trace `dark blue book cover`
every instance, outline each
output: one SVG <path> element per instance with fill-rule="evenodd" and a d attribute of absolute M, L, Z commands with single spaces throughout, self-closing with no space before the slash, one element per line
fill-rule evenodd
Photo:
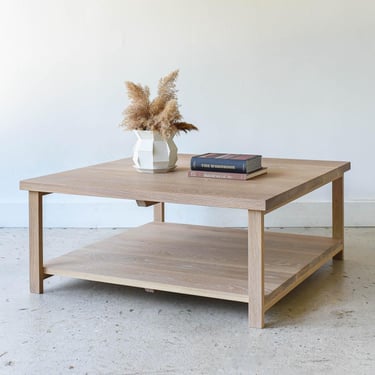
<path fill-rule="evenodd" d="M 194 170 L 212 171 L 223 172 L 248 173 L 257 170 L 261 168 L 261 155 L 241 154 L 210 153 L 205 153 L 205 154 L 193 156 L 191 159 L 191 169 Z"/>

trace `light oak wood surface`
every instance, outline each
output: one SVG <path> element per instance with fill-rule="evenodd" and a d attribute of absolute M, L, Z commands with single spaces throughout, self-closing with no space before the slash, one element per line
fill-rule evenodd
<path fill-rule="evenodd" d="M 43 293 L 43 279 L 55 275 L 140 287 L 150 290 L 161 290 L 245 302 L 249 304 L 249 323 L 251 327 L 263 328 L 264 324 L 264 313 L 273 305 L 330 259 L 342 259 L 344 248 L 344 206 L 343 173 L 351 168 L 349 162 L 278 159 L 263 159 L 263 166 L 268 168 L 267 174 L 248 181 L 188 178 L 187 174 L 191 155 L 179 155 L 178 167 L 174 172 L 162 174 L 143 174 L 134 170 L 131 159 L 125 159 L 21 181 L 20 188 L 29 191 L 30 239 L 30 290 L 35 293 Z M 154 206 L 154 222 L 43 263 L 43 196 L 50 193 L 58 193 L 100 196 L 136 200 L 139 207 Z M 264 215 L 332 181 L 332 238 L 264 232 Z M 229 229 L 165 223 L 165 202 L 246 209 L 248 213 L 248 230 Z"/>
<path fill-rule="evenodd" d="M 344 180 L 342 176 L 332 182 L 332 237 L 344 243 Z M 342 260 L 344 256 L 344 249 L 335 255 L 334 259 Z"/>
<path fill-rule="evenodd" d="M 55 275 L 139 287 L 149 289 L 167 291 L 249 303 L 250 315 L 254 311 L 261 311 L 261 315 L 252 317 L 251 326 L 263 327 L 263 313 L 281 298 L 286 290 L 293 288 L 310 275 L 309 269 L 314 266 L 321 266 L 340 250 L 340 244 L 333 238 L 264 232 L 264 275 L 248 275 L 248 265 L 253 268 L 252 260 L 259 256 L 255 254 L 248 258 L 248 237 L 247 230 L 198 226 L 182 224 L 162 223 L 150 223 L 140 227 L 130 229 L 121 234 L 74 251 L 46 262 L 44 272 L 49 275 Z M 264 309 L 257 307 L 260 297 L 257 286 L 264 277 Z M 248 299 L 252 294 L 257 298 L 253 302 Z M 255 266 L 260 265 L 257 259 Z"/>
<path fill-rule="evenodd" d="M 165 202 L 255 210 L 270 211 L 283 205 L 317 188 L 342 176 L 351 167 L 349 162 L 296 160 L 263 158 L 263 166 L 268 168 L 268 173 L 248 181 L 223 180 L 200 178 L 188 178 L 187 173 L 190 168 L 190 155 L 179 155 L 178 165 L 175 171 L 162 174 L 145 174 L 137 172 L 134 168 L 131 159 L 124 159 L 26 180 L 20 182 L 20 186 L 23 190 L 97 196 L 159 202 Z"/>
<path fill-rule="evenodd" d="M 261 211 L 248 211 L 248 277 L 249 313 L 249 322 L 252 327 L 259 328 L 263 328 L 264 324 L 264 291 L 265 285 L 264 281 L 265 277 L 264 258 L 264 213 Z"/>
<path fill-rule="evenodd" d="M 42 198 L 43 194 L 38 192 L 31 192 L 29 194 L 29 264 L 30 286 L 30 291 L 33 293 L 43 293 L 43 281 L 44 277 L 43 268 L 43 202 Z"/>

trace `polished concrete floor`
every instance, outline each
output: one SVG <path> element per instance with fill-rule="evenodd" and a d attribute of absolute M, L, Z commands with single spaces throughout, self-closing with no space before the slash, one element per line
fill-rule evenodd
<path fill-rule="evenodd" d="M 0 374 L 50 375 L 59 374 L 293 374 L 375 374 L 375 228 L 347 228 L 346 233 L 346 260 L 327 264 L 267 312 L 265 330 L 248 329 L 246 304 L 162 292 L 148 293 L 140 289 L 55 277 L 45 280 L 45 295 L 33 295 L 28 293 L 28 235 L 26 229 L 0 229 Z M 45 234 L 45 246 L 47 258 L 119 232 L 115 229 L 46 229 Z M 293 229 L 298 232 L 329 234 L 328 229 Z"/>

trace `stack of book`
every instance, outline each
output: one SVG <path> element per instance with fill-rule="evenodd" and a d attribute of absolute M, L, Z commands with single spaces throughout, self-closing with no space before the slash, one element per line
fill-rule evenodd
<path fill-rule="evenodd" d="M 267 173 L 267 168 L 262 168 L 262 155 L 236 154 L 212 153 L 205 153 L 205 154 L 193 156 L 191 159 L 191 169 L 188 173 L 188 177 L 219 178 L 223 179 L 246 180 Z"/>

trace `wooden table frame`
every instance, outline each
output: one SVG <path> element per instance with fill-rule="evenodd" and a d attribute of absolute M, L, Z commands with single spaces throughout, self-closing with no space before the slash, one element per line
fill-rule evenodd
<path fill-rule="evenodd" d="M 83 183 L 81 190 L 74 191 L 74 183 L 68 181 L 78 170 L 22 181 L 20 189 L 29 190 L 30 280 L 31 293 L 43 293 L 43 280 L 53 275 L 59 275 L 140 287 L 239 301 L 248 303 L 249 323 L 251 327 L 263 328 L 266 311 L 330 259 L 343 259 L 344 247 L 344 172 L 350 169 L 349 162 L 328 162 L 294 161 L 274 159 L 264 159 L 264 165 L 270 169 L 267 175 L 256 178 L 258 186 L 267 186 L 267 178 L 282 171 L 282 177 L 274 177 L 283 187 L 268 194 L 266 198 L 254 198 L 258 191 L 251 181 L 227 181 L 219 183 L 206 179 L 190 178 L 186 176 L 190 155 L 180 156 L 180 173 L 173 172 L 163 178 L 171 178 L 176 173 L 176 181 L 181 181 L 204 190 L 207 184 L 217 188 L 218 194 L 227 199 L 227 189 L 235 188 L 240 192 L 239 200 L 248 195 L 242 194 L 245 184 L 255 192 L 243 208 L 248 207 L 248 230 L 246 236 L 239 230 L 204 227 L 165 223 L 164 202 L 196 204 L 196 198 L 187 195 L 189 187 L 183 192 L 186 196 L 178 199 L 179 193 L 172 193 L 166 187 L 155 189 L 162 177 L 157 175 L 143 175 L 129 169 L 130 161 L 126 159 L 127 177 L 148 180 L 151 186 L 148 191 L 124 191 L 121 197 L 136 200 L 139 207 L 154 206 L 154 223 L 147 224 L 143 232 L 151 233 L 148 245 L 154 253 L 149 256 L 137 253 L 144 250 L 136 244 L 125 256 L 133 265 L 121 265 L 125 268 L 113 276 L 109 265 L 106 274 L 97 268 L 101 253 L 95 247 L 45 263 L 43 259 L 43 195 L 56 192 L 114 197 L 119 198 L 117 191 L 84 191 L 88 187 Z M 332 238 L 323 237 L 264 233 L 264 215 L 309 192 L 330 182 L 332 183 Z M 176 238 L 192 233 L 178 244 L 180 253 L 173 258 L 173 249 L 165 254 L 167 244 L 157 245 L 159 233 L 161 238 L 176 232 Z M 131 244 L 144 239 L 136 230 L 131 230 L 115 240 L 111 246 L 107 241 L 103 247 L 127 247 L 131 235 Z M 218 250 L 208 249 L 204 260 L 196 251 L 200 244 L 194 238 L 214 243 Z M 219 244 L 229 237 L 233 244 L 233 254 L 227 255 Z M 213 270 L 206 280 L 198 281 L 202 266 Z M 161 273 L 153 274 L 154 267 L 160 267 L 171 274 L 163 280 Z M 310 165 L 320 171 L 313 173 L 314 178 L 302 171 Z M 112 169 L 118 161 L 93 167 Z M 303 174 L 302 181 L 290 185 L 289 180 Z M 208 199 L 207 205 L 220 206 L 220 200 Z M 137 277 L 141 270 L 149 273 L 148 280 Z M 237 202 L 234 197 L 230 204 L 224 202 L 223 207 L 236 207 Z M 87 265 L 85 261 L 95 253 L 95 264 Z M 185 265 L 185 269 L 174 271 L 181 260 Z M 299 258 L 295 265 L 292 260 L 285 266 L 286 259 Z M 296 173 L 289 172 L 285 165 L 290 168 L 296 165 Z M 270 260 L 265 271 L 265 257 L 268 253 Z M 163 194 L 167 196 L 162 200 L 152 199 Z M 282 251 L 276 248 L 278 243 L 284 243 Z M 274 259 L 281 264 L 272 268 Z M 232 284 L 228 288 L 223 284 L 229 280 Z M 247 271 L 243 263 L 247 256 Z M 155 262 L 151 267 L 143 262 Z M 265 274 L 268 278 L 266 294 Z M 264 255 L 267 245 L 271 249 Z M 243 283 L 247 277 L 247 290 Z M 82 173 L 88 172 L 92 170 L 81 169 Z M 203 190 L 202 195 L 207 197 L 208 193 Z M 186 239 L 193 239 L 188 245 Z M 134 266 L 138 271 L 132 274 Z M 113 272 L 117 272 L 112 264 Z M 189 270 L 196 267 L 197 271 Z M 223 271 L 218 268 L 221 264 Z"/>

